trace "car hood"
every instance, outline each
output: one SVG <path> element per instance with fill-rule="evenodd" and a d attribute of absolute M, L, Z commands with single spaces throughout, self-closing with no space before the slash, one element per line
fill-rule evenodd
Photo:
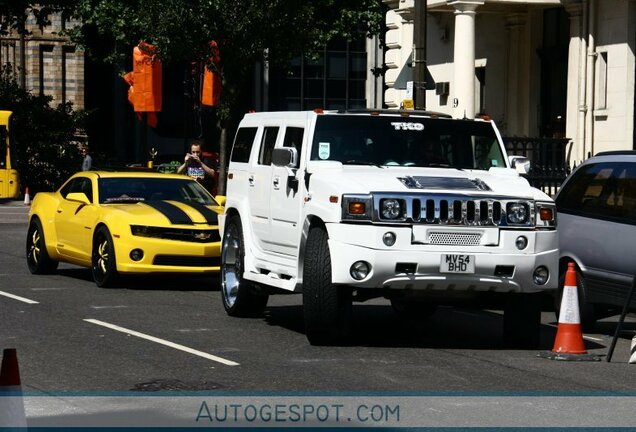
<path fill-rule="evenodd" d="M 324 180 L 331 185 L 338 185 L 339 191 L 343 193 L 400 192 L 420 193 L 424 192 L 433 193 L 463 194 L 520 198 L 553 201 L 550 197 L 538 189 L 531 187 L 526 179 L 519 176 L 515 170 L 506 168 L 492 168 L 488 171 L 482 170 L 463 170 L 452 168 L 387 167 L 332 166 L 312 170 L 311 182 L 320 182 Z"/>
<path fill-rule="evenodd" d="M 218 226 L 218 215 L 223 211 L 222 207 L 216 206 L 205 206 L 201 204 L 167 200 L 159 200 L 157 201 L 148 201 L 135 203 L 107 204 L 102 206 L 114 215 L 124 217 L 132 224 L 137 224 L 157 226 L 190 225 L 203 225 Z"/>

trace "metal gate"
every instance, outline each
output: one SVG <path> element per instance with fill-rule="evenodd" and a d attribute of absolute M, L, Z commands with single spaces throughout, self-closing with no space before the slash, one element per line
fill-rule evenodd
<path fill-rule="evenodd" d="M 549 195 L 553 196 L 557 193 L 558 189 L 570 172 L 567 150 L 572 141 L 568 138 L 559 139 L 555 138 L 523 137 L 503 137 L 504 144 L 509 155 L 517 155 L 527 157 L 531 163 L 530 173 L 526 176 L 531 185 L 542 190 Z"/>

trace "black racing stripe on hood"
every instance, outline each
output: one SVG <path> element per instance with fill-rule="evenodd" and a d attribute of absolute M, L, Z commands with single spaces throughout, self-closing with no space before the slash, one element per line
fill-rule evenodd
<path fill-rule="evenodd" d="M 205 219 L 207 224 L 212 225 L 218 225 L 218 217 L 217 213 L 211 210 L 207 207 L 202 204 L 195 202 L 188 202 L 180 201 L 180 203 L 191 206 L 195 209 L 200 212 Z"/>
<path fill-rule="evenodd" d="M 165 201 L 152 201 L 144 201 L 144 205 L 145 204 L 155 209 L 160 212 L 169 219 L 172 224 L 176 224 L 193 225 L 193 222 L 189 216 L 182 210 L 176 206 L 170 203 Z"/>

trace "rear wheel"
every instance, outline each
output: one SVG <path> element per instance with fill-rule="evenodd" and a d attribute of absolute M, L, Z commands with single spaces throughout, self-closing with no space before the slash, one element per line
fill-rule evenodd
<path fill-rule="evenodd" d="M 535 294 L 510 294 L 507 300 L 504 311 L 503 330 L 503 342 L 505 346 L 511 348 L 534 349 L 538 348 L 540 343 L 541 315 L 541 293 Z"/>
<path fill-rule="evenodd" d="M 240 216 L 230 216 L 225 227 L 221 255 L 221 289 L 223 305 L 228 315 L 244 317 L 261 315 L 267 304 L 268 296 L 262 288 L 248 281 L 243 278 L 244 266 L 244 241 Z"/>
<path fill-rule="evenodd" d="M 118 280 L 115 251 L 112 237 L 108 229 L 102 226 L 96 230 L 93 244 L 92 257 L 92 273 L 94 281 L 98 287 L 111 287 L 115 286 Z"/>
<path fill-rule="evenodd" d="M 307 338 L 312 345 L 333 345 L 345 343 L 350 333 L 352 306 L 352 290 L 348 287 L 332 285 L 332 271 L 330 254 L 328 244 L 328 235 L 322 227 L 314 227 L 309 230 L 304 257 L 303 294 L 304 319 Z"/>
<path fill-rule="evenodd" d="M 32 274 L 48 274 L 54 272 L 58 266 L 58 262 L 51 259 L 47 251 L 44 234 L 40 220 L 36 218 L 33 218 L 28 229 L 26 243 L 26 255 L 28 267 Z"/>

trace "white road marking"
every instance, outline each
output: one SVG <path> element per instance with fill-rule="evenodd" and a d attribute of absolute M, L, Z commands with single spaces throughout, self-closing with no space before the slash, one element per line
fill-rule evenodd
<path fill-rule="evenodd" d="M 603 342 L 604 340 L 605 339 L 599 338 L 597 338 L 589 336 L 583 335 L 583 339 L 589 340 L 597 342 Z"/>
<path fill-rule="evenodd" d="M 39 302 L 23 297 L 11 294 L 6 292 L 0 291 L 0 295 L 2 295 L 25 303 L 32 304 L 39 304 Z"/>
<path fill-rule="evenodd" d="M 99 309 L 120 308 L 126 308 L 129 306 L 125 305 L 112 305 L 108 306 L 90 306 L 90 308 L 96 309 L 100 310 Z"/>
<path fill-rule="evenodd" d="M 195 355 L 214 361 L 230 366 L 237 366 L 241 364 L 216 356 L 200 351 L 178 344 L 128 329 L 95 319 L 84 319 L 84 321 L 105 327 L 117 331 L 124 333 L 154 342 Z"/>

